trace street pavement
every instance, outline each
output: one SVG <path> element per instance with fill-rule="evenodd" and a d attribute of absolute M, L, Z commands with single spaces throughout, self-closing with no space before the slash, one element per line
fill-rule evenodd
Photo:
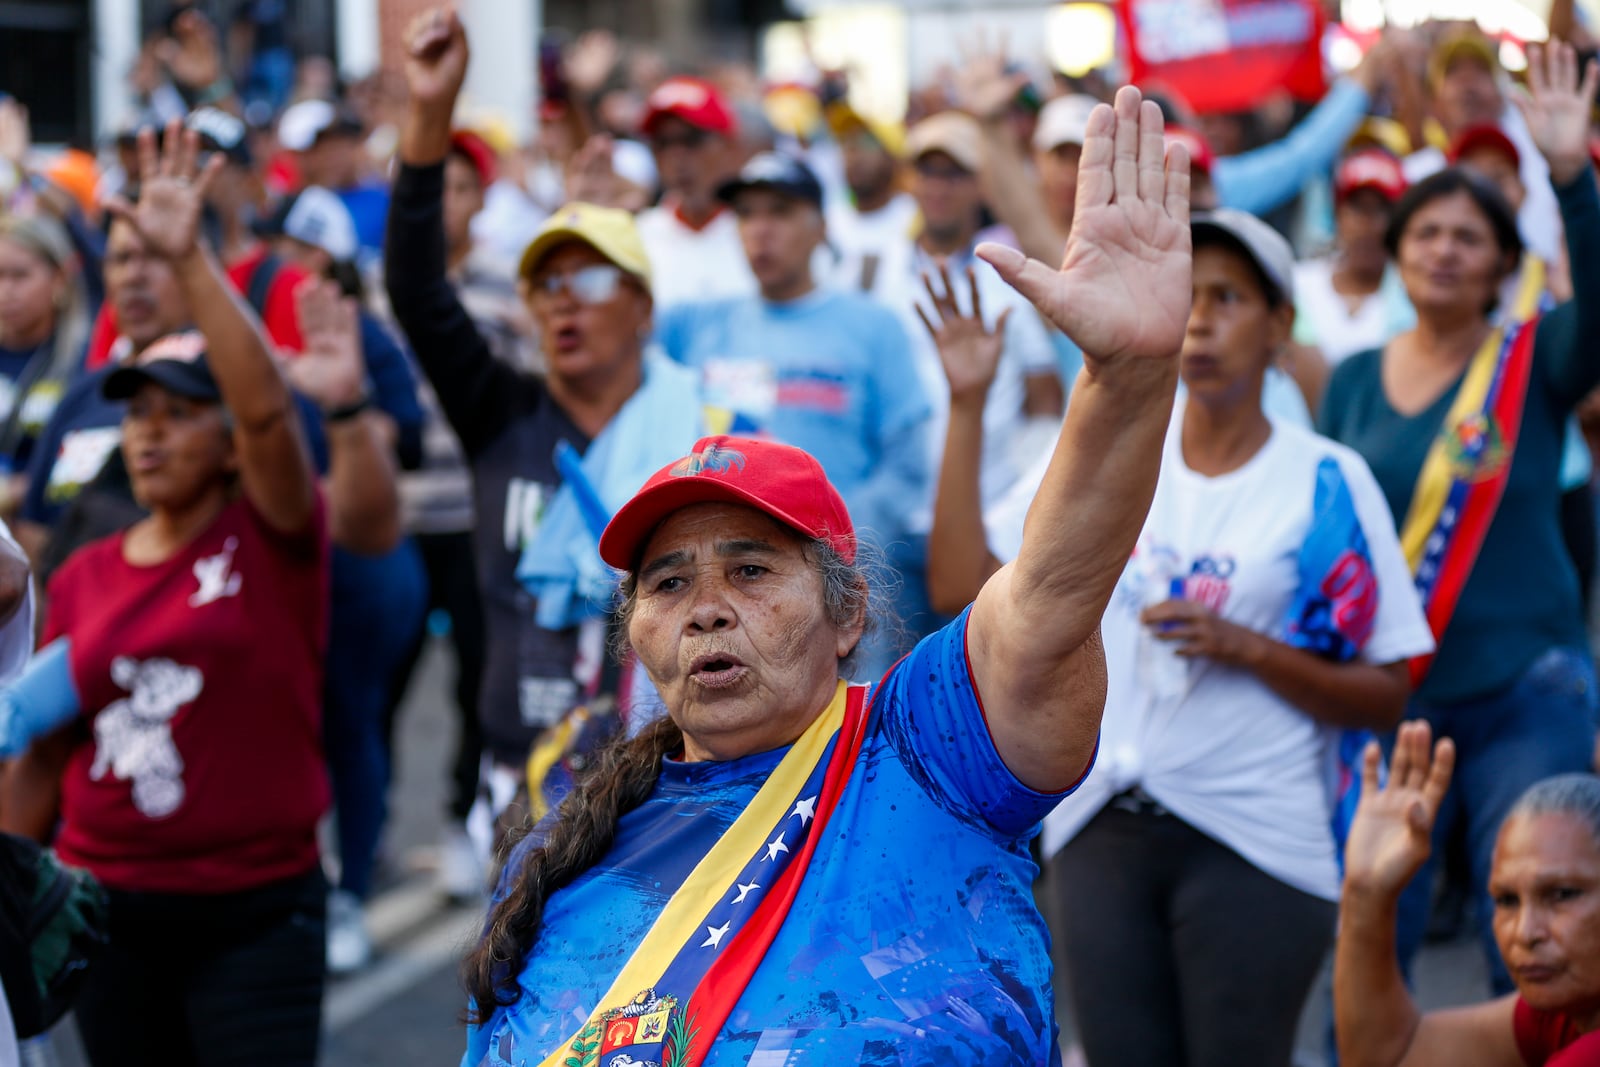
<path fill-rule="evenodd" d="M 457 963 L 484 921 L 483 905 L 453 906 L 435 892 L 432 882 L 433 848 L 443 827 L 448 772 L 457 728 L 447 701 L 454 669 L 445 644 L 435 640 L 427 651 L 401 713 L 397 730 L 389 829 L 384 844 L 379 888 L 369 906 L 369 921 L 378 951 L 372 966 L 360 974 L 330 981 L 324 1008 L 325 1036 L 321 1067 L 438 1067 L 460 1063 L 465 1033 L 459 1018 L 465 1001 L 456 977 Z M 1466 1003 L 1487 995 L 1483 967 L 1475 942 L 1470 939 L 1427 949 L 1418 964 L 1419 997 L 1425 1008 Z M 1327 977 L 1325 973 L 1303 1019 L 1294 1067 L 1325 1067 L 1327 1044 Z M 30 1059 L 41 1067 L 86 1067 L 69 1020 L 51 1036 L 51 1060 Z M 1061 1003 L 1063 1045 L 1072 1064 L 1070 1013 Z"/>

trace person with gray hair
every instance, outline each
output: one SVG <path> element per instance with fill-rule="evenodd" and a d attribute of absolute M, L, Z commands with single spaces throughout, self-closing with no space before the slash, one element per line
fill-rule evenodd
<path fill-rule="evenodd" d="M 1374 741 L 1364 754 L 1361 801 L 1350 831 L 1334 983 L 1335 1019 L 1340 1056 L 1346 1067 L 1590 1067 L 1600 1063 L 1600 778 L 1588 773 L 1565 774 L 1541 780 L 1523 792 L 1500 827 L 1488 881 L 1494 935 L 1517 990 L 1486 1003 L 1423 1014 L 1406 989 L 1397 958 L 1396 927 L 1401 892 L 1428 858 L 1432 828 L 1455 767 L 1455 743 L 1446 736 L 1434 743 L 1427 721 L 1404 723 L 1396 739 L 1387 782 L 1378 787 L 1379 747 Z"/>

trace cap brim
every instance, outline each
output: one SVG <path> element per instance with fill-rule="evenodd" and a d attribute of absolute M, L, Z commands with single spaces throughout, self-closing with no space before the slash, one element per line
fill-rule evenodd
<path fill-rule="evenodd" d="M 101 391 L 103 397 L 108 400 L 119 401 L 131 399 L 145 383 L 153 383 L 175 394 L 190 399 L 211 402 L 220 402 L 220 395 L 213 384 L 209 386 L 199 381 L 184 369 L 193 366 L 175 361 L 157 361 L 144 366 L 122 367 L 111 372 L 102 384 Z"/>
<path fill-rule="evenodd" d="M 1197 239 L 1202 233 L 1219 237 L 1246 256 L 1256 267 L 1263 279 L 1272 286 L 1280 299 L 1292 300 L 1292 291 L 1281 281 L 1274 278 L 1271 269 L 1247 238 L 1226 224 L 1211 218 L 1191 219 L 1191 234 Z"/>
<path fill-rule="evenodd" d="M 649 288 L 649 280 L 627 266 L 611 251 L 588 234 L 576 228 L 560 227 L 539 234 L 526 247 L 519 262 L 518 277 L 527 278 L 535 267 L 558 245 L 570 242 L 576 242 L 592 248 L 612 264 L 631 276 L 645 283 Z"/>
<path fill-rule="evenodd" d="M 814 536 L 795 518 L 726 481 L 702 477 L 680 477 L 667 480 L 641 491 L 620 508 L 603 531 L 598 547 L 601 560 L 618 570 L 631 571 L 640 563 L 639 557 L 656 528 L 673 513 L 685 507 L 701 503 L 729 503 L 749 506 L 792 528 L 804 538 Z"/>
<path fill-rule="evenodd" d="M 755 189 L 768 189 L 792 198 L 820 206 L 822 201 L 820 196 L 803 190 L 795 185 L 782 182 L 764 180 L 746 181 L 736 178 L 720 184 L 716 191 L 717 200 L 730 205 L 740 192 Z"/>

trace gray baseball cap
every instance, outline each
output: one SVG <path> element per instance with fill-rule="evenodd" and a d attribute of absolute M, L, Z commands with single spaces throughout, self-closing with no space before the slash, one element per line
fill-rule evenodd
<path fill-rule="evenodd" d="M 1256 264 L 1266 279 L 1276 290 L 1276 295 L 1289 304 L 1294 300 L 1293 284 L 1294 256 L 1288 241 L 1268 224 L 1255 216 L 1237 209 L 1219 208 L 1211 211 L 1199 213 L 1192 217 L 1191 228 L 1196 245 L 1207 235 L 1220 235 L 1241 248 Z"/>

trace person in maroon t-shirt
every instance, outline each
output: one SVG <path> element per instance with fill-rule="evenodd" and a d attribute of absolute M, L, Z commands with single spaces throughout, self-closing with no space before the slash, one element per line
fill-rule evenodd
<path fill-rule="evenodd" d="M 122 440 L 135 497 L 150 514 L 122 532 L 81 548 L 53 577 L 43 640 L 69 639 L 69 663 L 84 722 L 62 781 L 61 857 L 94 873 L 109 890 L 111 944 L 90 970 L 75 1008 L 88 1057 L 94 1065 L 167 1062 L 315 1064 L 323 977 L 325 892 L 314 831 L 329 797 L 321 750 L 320 699 L 327 626 L 328 534 L 295 403 L 262 335 L 239 305 L 220 266 L 197 240 L 202 198 L 219 162 L 197 168 L 198 137 L 172 124 L 159 156 L 151 132 L 140 135 L 141 195 L 137 207 L 114 199 L 109 207 L 175 274 L 199 331 L 162 338 L 104 380 L 105 396 L 128 402 Z M 352 358 L 343 402 L 355 407 L 362 387 L 358 359 Z"/>
<path fill-rule="evenodd" d="M 1455 755 L 1452 741 L 1442 738 L 1430 753 L 1431 731 L 1426 721 L 1403 723 L 1396 740 L 1387 784 L 1379 789 L 1377 742 L 1365 752 L 1360 803 L 1349 833 L 1334 980 L 1335 1018 L 1342 1067 L 1600 1067 L 1600 778 L 1587 774 L 1560 775 L 1535 784 L 1521 796 L 1501 826 L 1488 879 L 1495 937 L 1518 992 L 1480 1005 L 1420 1014 L 1408 992 L 1396 958 L 1396 918 L 1400 893 L 1426 861 L 1434 818 L 1449 786 Z"/>

